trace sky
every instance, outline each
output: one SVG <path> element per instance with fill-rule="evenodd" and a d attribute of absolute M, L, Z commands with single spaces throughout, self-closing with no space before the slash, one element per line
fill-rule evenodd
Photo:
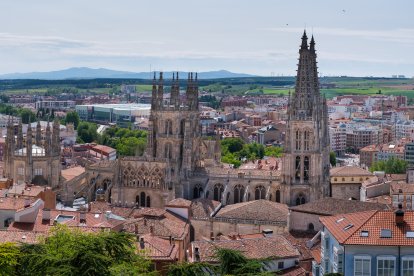
<path fill-rule="evenodd" d="M 340 1 L 256 0 L 154 0 L 150 1 L 132 0 L 73 0 L 67 1 L 45 0 L 2 0 L 0 6 L 0 74 L 19 72 L 33 72 L 59 70 L 74 67 L 104 68 L 136 72 L 155 70 L 206 71 L 225 69 L 229 71 L 267 76 L 295 75 L 300 39 L 305 28 L 309 36 L 314 34 L 318 57 L 319 73 L 324 76 L 337 75 L 360 76 L 389 76 L 399 74 L 414 77 L 414 21 L 412 16 L 414 9 L 414 0 L 344 0 Z"/>

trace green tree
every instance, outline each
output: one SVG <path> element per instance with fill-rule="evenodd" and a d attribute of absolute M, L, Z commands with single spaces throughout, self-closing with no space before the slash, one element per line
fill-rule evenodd
<path fill-rule="evenodd" d="M 1 243 L 0 246 L 0 276 L 3 276 L 16 275 L 16 270 L 18 263 L 18 259 L 20 256 L 20 251 L 18 247 L 13 243 L 8 242 L 6 243 Z"/>
<path fill-rule="evenodd" d="M 97 140 L 98 136 L 97 132 L 97 128 L 96 124 L 87 122 L 80 122 L 77 128 L 78 136 L 78 142 L 83 143 L 90 143 Z"/>
<path fill-rule="evenodd" d="M 231 153 L 234 153 L 239 151 L 242 150 L 244 143 L 242 139 L 238 138 L 228 138 L 221 141 L 222 152 L 223 151 L 227 151 Z"/>
<path fill-rule="evenodd" d="M 278 157 L 282 157 L 283 151 L 283 147 L 271 146 L 269 146 L 264 149 L 264 154 L 265 156 Z"/>
<path fill-rule="evenodd" d="M 51 232 L 47 239 L 40 240 L 40 244 L 24 246 L 21 249 L 21 256 L 19 260 L 18 275 L 66 275 L 70 276 L 85 275 L 136 275 L 144 273 L 150 273 L 150 262 L 135 253 L 136 249 L 134 245 L 134 237 L 126 233 L 110 232 L 86 233 L 79 230 L 71 230 L 67 227 L 63 225 L 57 225 Z M 135 274 L 118 274 L 123 271 L 139 272 Z"/>
<path fill-rule="evenodd" d="M 372 172 L 377 171 L 383 171 L 388 174 L 402 174 L 406 173 L 407 165 L 408 167 L 408 162 L 404 160 L 402 160 L 392 157 L 385 161 L 380 161 L 374 162 L 370 168 L 371 173 Z"/>
<path fill-rule="evenodd" d="M 337 162 L 336 159 L 336 153 L 332 151 L 331 151 L 329 156 L 330 158 L 330 163 L 332 167 L 335 167 Z"/>
<path fill-rule="evenodd" d="M 219 273 L 222 275 L 273 275 L 272 273 L 267 272 L 263 272 L 263 267 L 258 260 L 250 260 L 245 257 L 240 251 L 232 250 L 233 249 L 217 248 L 215 255 L 219 262 Z"/>
<path fill-rule="evenodd" d="M 21 118 L 22 122 L 23 123 L 27 124 L 36 121 L 36 114 L 32 111 L 28 109 L 22 108 L 24 109 L 19 110 L 19 114 Z"/>
<path fill-rule="evenodd" d="M 80 120 L 78 113 L 75 111 L 71 111 L 67 113 L 65 119 L 65 124 L 69 123 L 73 123 L 76 130 L 79 124 Z"/>
<path fill-rule="evenodd" d="M 169 268 L 167 274 L 169 276 L 194 276 L 205 275 L 205 273 L 202 269 L 207 267 L 211 269 L 213 268 L 210 264 L 201 262 L 189 263 L 185 262 L 183 263 L 179 263 L 169 266 Z"/>

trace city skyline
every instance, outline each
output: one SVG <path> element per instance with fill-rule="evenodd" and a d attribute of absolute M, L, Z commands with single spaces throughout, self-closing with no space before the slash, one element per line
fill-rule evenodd
<path fill-rule="evenodd" d="M 198 2 L 182 1 L 170 2 L 166 1 L 146 2 L 125 1 L 114 3 L 110 1 L 72 1 L 68 3 L 56 3 L 52 1 L 35 2 L 23 1 L 0 3 L 1 10 L 7 11 L 0 20 L 0 74 L 50 71 L 76 67 L 104 68 L 136 72 L 154 70 L 207 71 L 224 69 L 234 72 L 265 76 L 274 75 L 295 75 L 297 56 L 298 38 L 306 28 L 309 36 L 314 33 L 321 75 L 378 76 L 404 75 L 414 77 L 414 55 L 411 50 L 414 43 L 414 23 L 408 19 L 414 4 L 400 0 L 399 5 L 385 1 L 330 3 L 326 1 L 300 2 L 261 1 L 253 3 L 249 1 L 218 1 Z"/>

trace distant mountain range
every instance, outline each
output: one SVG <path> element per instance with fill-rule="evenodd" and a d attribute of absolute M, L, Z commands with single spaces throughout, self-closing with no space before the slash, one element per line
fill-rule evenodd
<path fill-rule="evenodd" d="M 149 72 L 136 72 L 119 71 L 102 68 L 96 69 L 85 67 L 76 67 L 62 70 L 46 72 L 15 73 L 6 74 L 0 75 L 0 79 L 31 79 L 52 80 L 75 79 L 85 79 L 106 78 L 139 79 L 147 79 L 152 78 L 152 74 Z M 198 78 L 203 79 L 230 78 L 255 77 L 252 75 L 232 72 L 224 70 L 217 71 L 199 72 L 198 74 Z M 187 72 L 179 72 L 179 76 L 182 80 L 187 78 Z M 172 78 L 172 72 L 164 72 L 164 78 Z"/>

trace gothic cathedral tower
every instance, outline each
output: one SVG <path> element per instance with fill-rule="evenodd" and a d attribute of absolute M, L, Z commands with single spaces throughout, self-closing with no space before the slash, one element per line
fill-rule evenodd
<path fill-rule="evenodd" d="M 149 128 L 147 140 L 147 147 L 145 155 L 149 161 L 162 161 L 167 163 L 166 172 L 166 181 L 170 189 L 174 191 L 176 197 L 189 197 L 189 183 L 188 179 L 199 162 L 200 156 L 199 149 L 201 134 L 199 123 L 198 93 L 197 74 L 189 73 L 188 76 L 185 101 L 181 101 L 180 96 L 180 87 L 178 73 L 173 76 L 171 91 L 170 101 L 163 99 L 163 75 L 161 71 L 157 86 L 155 74 L 154 75 L 152 94 L 151 113 L 149 120 Z"/>
<path fill-rule="evenodd" d="M 315 42 L 312 35 L 309 47 L 305 31 L 302 37 L 302 43 L 299 52 L 299 59 L 295 90 L 293 94 L 289 99 L 288 108 L 288 116 L 285 143 L 285 149 L 282 172 L 282 184 L 284 192 L 284 197 L 283 201 L 290 206 L 303 204 L 311 201 L 330 196 L 329 171 L 329 144 L 328 117 L 326 99 L 320 95 L 315 48 Z"/>

